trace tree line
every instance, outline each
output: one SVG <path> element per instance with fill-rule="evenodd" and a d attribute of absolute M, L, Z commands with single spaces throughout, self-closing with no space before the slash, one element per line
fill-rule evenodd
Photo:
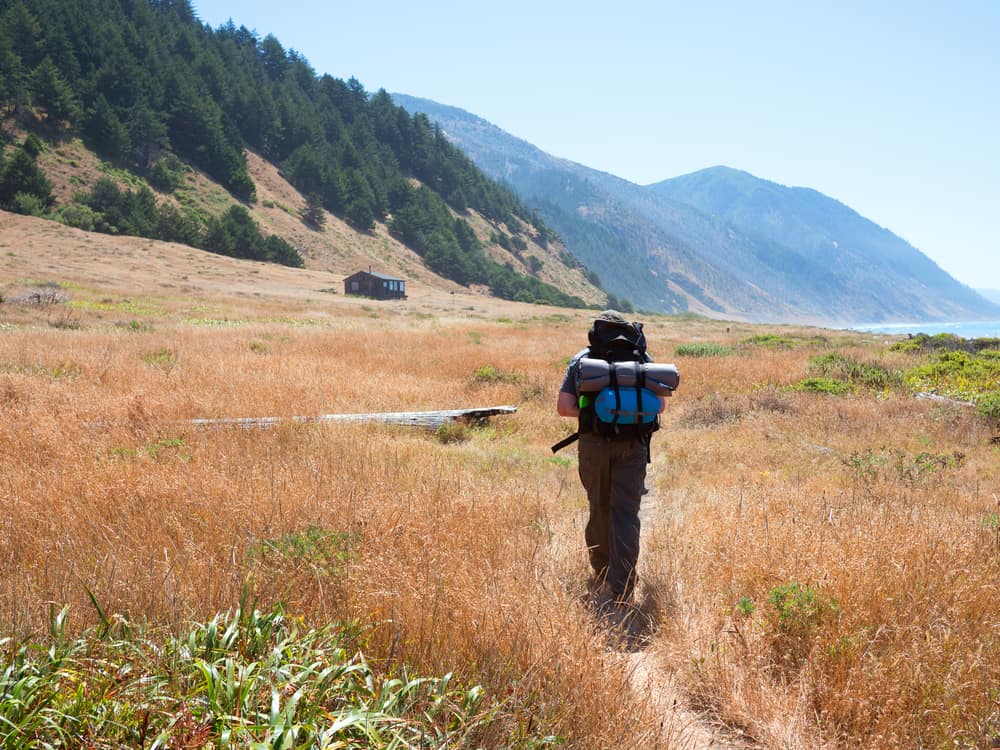
<path fill-rule="evenodd" d="M 248 147 L 279 166 L 286 178 L 307 197 L 314 221 L 324 208 L 364 232 L 383 222 L 436 272 L 459 283 L 486 283 L 498 296 L 567 305 L 583 305 L 582 301 L 491 259 L 463 216 L 471 208 L 517 239 L 529 235 L 544 245 L 557 236 L 507 188 L 486 177 L 423 115 L 411 116 L 382 90 L 370 95 L 357 80 L 318 76 L 305 58 L 270 35 L 263 37 L 231 22 L 214 30 L 199 22 L 189 0 L 15 0 L 5 3 L 0 19 L 0 105 L 11 116 L 42 118 L 49 132 L 78 133 L 91 148 L 113 163 L 143 175 L 159 189 L 170 191 L 168 160 L 179 157 L 201 169 L 247 205 L 257 198 L 244 153 Z M 213 229 L 205 216 L 188 217 L 201 225 L 199 244 L 207 247 Z M 5 208 L 51 210 L 51 200 L 39 195 L 39 204 L 9 202 Z M 107 225 L 124 232 L 143 222 L 108 221 L 97 218 L 95 228 Z M 223 222 L 236 236 L 245 220 Z M 126 190 L 122 200 L 149 201 Z M 242 215 L 236 206 L 228 219 Z"/>

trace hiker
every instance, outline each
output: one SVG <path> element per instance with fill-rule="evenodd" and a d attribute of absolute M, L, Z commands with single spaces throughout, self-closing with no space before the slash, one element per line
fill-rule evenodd
<path fill-rule="evenodd" d="M 614 384 L 616 367 L 605 363 L 624 362 L 652 363 L 652 359 L 647 352 L 641 323 L 629 323 L 618 311 L 608 310 L 596 317 L 588 334 L 589 346 L 577 353 L 569 363 L 558 395 L 557 412 L 560 416 L 579 418 L 579 432 L 553 447 L 553 452 L 579 438 L 579 476 L 588 496 L 589 517 L 585 530 L 585 539 L 593 572 L 589 587 L 595 592 L 601 590 L 617 606 L 631 604 L 637 579 L 636 568 L 639 552 L 640 521 L 639 514 L 641 498 L 645 491 L 645 480 L 651 434 L 658 428 L 658 415 L 666 406 L 661 396 L 649 392 L 645 408 L 633 404 L 634 409 L 644 408 L 650 413 L 633 424 L 606 422 L 596 413 L 599 394 L 581 392 L 581 364 L 610 367 L 611 386 L 602 389 L 602 394 L 614 388 L 613 398 L 617 401 L 640 387 L 637 375 L 629 386 Z M 643 369 L 631 364 L 633 373 Z"/>

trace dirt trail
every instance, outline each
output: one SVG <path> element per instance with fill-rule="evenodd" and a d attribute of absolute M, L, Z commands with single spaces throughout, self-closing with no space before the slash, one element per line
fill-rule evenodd
<path fill-rule="evenodd" d="M 703 714 L 690 708 L 680 688 L 676 685 L 674 672 L 649 649 L 623 653 L 620 657 L 628 663 L 631 686 L 636 695 L 648 700 L 654 711 L 661 716 L 660 735 L 655 746 L 677 750 L 746 750 L 749 746 L 734 739 L 723 727 L 714 727 Z"/>
<path fill-rule="evenodd" d="M 645 641 L 622 653 L 622 657 L 628 664 L 631 685 L 636 695 L 647 699 L 656 713 L 663 717 L 658 744 L 671 750 L 748 750 L 751 746 L 739 740 L 724 727 L 714 724 L 707 715 L 692 708 L 679 685 L 674 671 L 657 652 L 656 645 L 658 623 L 654 622 Z M 650 492 L 644 497 L 640 517 L 645 527 L 650 528 L 669 511 L 662 503 L 656 490 L 655 473 L 654 469 L 646 479 Z"/>
<path fill-rule="evenodd" d="M 637 700 L 646 702 L 661 719 L 659 735 L 651 746 L 671 750 L 750 750 L 753 746 L 742 741 L 724 727 L 714 724 L 708 716 L 692 708 L 678 683 L 675 672 L 658 653 L 657 644 L 660 619 L 667 614 L 643 611 L 641 589 L 639 614 L 624 625 L 617 625 L 598 614 L 600 603 L 591 595 L 590 612 L 608 632 L 608 649 L 625 666 L 631 687 Z M 652 528 L 671 510 L 661 501 L 656 488 L 654 464 L 646 481 L 651 491 L 644 497 L 640 516 L 645 527 Z M 570 521 L 553 538 L 556 556 L 581 555 L 582 525 Z M 582 488 L 571 488 L 571 492 L 582 492 Z"/>

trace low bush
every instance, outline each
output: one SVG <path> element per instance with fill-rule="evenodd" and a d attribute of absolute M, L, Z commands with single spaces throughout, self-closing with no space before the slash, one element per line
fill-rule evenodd
<path fill-rule="evenodd" d="M 791 348 L 795 345 L 795 341 L 788 337 L 777 334 L 758 334 L 745 339 L 745 343 L 756 346 L 778 349 L 781 348 Z"/>
<path fill-rule="evenodd" d="M 809 371 L 818 376 L 825 376 L 874 390 L 886 390 L 901 386 L 903 382 L 903 376 L 900 370 L 875 362 L 863 362 L 835 351 L 809 359 Z"/>
<path fill-rule="evenodd" d="M 523 382 L 524 378 L 523 374 L 519 372 L 508 372 L 500 369 L 492 365 L 484 365 L 476 370 L 471 377 L 472 385 L 493 384 L 501 383 L 508 384 L 517 384 Z"/>
<path fill-rule="evenodd" d="M 828 394 L 829 395 L 844 395 L 854 392 L 854 387 L 850 384 L 828 377 L 812 377 L 801 380 L 793 387 L 797 390 L 807 392 Z"/>
<path fill-rule="evenodd" d="M 734 354 L 734 349 L 727 345 L 711 342 L 680 344 L 675 350 L 675 356 L 696 357 L 704 357 L 727 356 Z"/>
<path fill-rule="evenodd" d="M 1000 366 L 1000 356 L 996 356 L 991 348 L 978 353 L 956 350 L 942 351 L 931 361 L 908 370 L 903 376 L 906 384 L 911 390 L 920 392 L 929 391 L 958 400 L 973 402 L 984 416 L 993 418 L 1000 417 Z"/>

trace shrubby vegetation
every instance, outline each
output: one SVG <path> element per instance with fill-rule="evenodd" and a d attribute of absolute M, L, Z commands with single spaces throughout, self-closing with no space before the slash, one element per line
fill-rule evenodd
<path fill-rule="evenodd" d="M 726 356 L 734 354 L 734 349 L 727 345 L 714 342 L 696 342 L 694 343 L 682 344 L 676 347 L 674 352 L 676 356 L 701 357 Z"/>
<path fill-rule="evenodd" d="M 820 377 L 832 378 L 851 385 L 877 390 L 886 390 L 903 385 L 902 371 L 877 362 L 864 362 L 837 352 L 829 353 L 811 358 L 809 364 L 810 371 Z"/>
<path fill-rule="evenodd" d="M 44 144 L 35 136 L 29 136 L 19 147 L 15 148 L 8 158 L 4 158 L 3 150 L 0 148 L 0 208 L 7 210 L 30 215 L 41 215 L 50 208 L 54 201 L 51 184 L 36 164 L 37 158 L 44 148 Z"/>
<path fill-rule="evenodd" d="M 101 177 L 89 192 L 78 195 L 74 202 L 61 207 L 55 217 L 66 224 L 90 231 L 129 235 L 182 243 L 232 257 L 272 262 L 297 267 L 304 266 L 302 257 L 295 248 L 278 235 L 263 236 L 248 210 L 241 205 L 233 205 L 219 217 L 212 217 L 203 223 L 196 214 L 166 202 L 158 202 L 153 192 L 144 186 L 133 190 L 123 189 L 111 178 Z"/>
<path fill-rule="evenodd" d="M 913 391 L 928 391 L 944 396 L 973 403 L 983 415 L 1000 420 L 1000 339 L 992 337 L 968 339 L 945 333 L 931 336 L 921 333 L 892 345 L 891 350 L 924 357 L 924 361 L 905 372 L 903 376 L 906 385 Z"/>
<path fill-rule="evenodd" d="M 167 192 L 178 187 L 182 158 L 200 168 L 245 203 L 256 200 L 244 153 L 249 147 L 280 166 L 292 184 L 311 199 L 306 221 L 319 226 L 324 208 L 364 232 L 383 221 L 437 273 L 463 284 L 486 284 L 498 297 L 583 307 L 583 301 L 489 259 L 462 213 L 472 207 L 494 225 L 497 239 L 515 254 L 525 251 L 529 234 L 545 246 L 556 235 L 508 189 L 487 178 L 422 115 L 412 117 L 382 90 L 370 96 L 357 80 L 318 76 L 306 59 L 271 36 L 264 37 L 231 23 L 212 31 L 198 22 L 189 0 L 14 0 L 0 15 L 0 47 L 5 75 L 0 85 L 0 106 L 25 122 L 27 112 L 44 119 L 48 131 L 80 134 L 91 148 L 115 163 L 143 174 L 156 188 Z M 246 220 L 237 210 L 215 221 L 231 234 L 223 239 L 212 222 L 196 238 L 187 216 L 167 215 L 171 208 L 154 208 L 150 196 L 140 190 L 121 197 L 127 205 L 90 214 L 77 207 L 67 209 L 63 219 L 80 226 L 182 241 L 221 252 L 295 264 L 297 253 L 271 239 L 246 241 Z M 46 213 L 52 205 L 51 193 L 40 180 L 29 150 L 21 149 L 8 160 L 0 187 L 0 206 L 25 213 Z M 180 217 L 180 238 L 157 235 Z"/>

